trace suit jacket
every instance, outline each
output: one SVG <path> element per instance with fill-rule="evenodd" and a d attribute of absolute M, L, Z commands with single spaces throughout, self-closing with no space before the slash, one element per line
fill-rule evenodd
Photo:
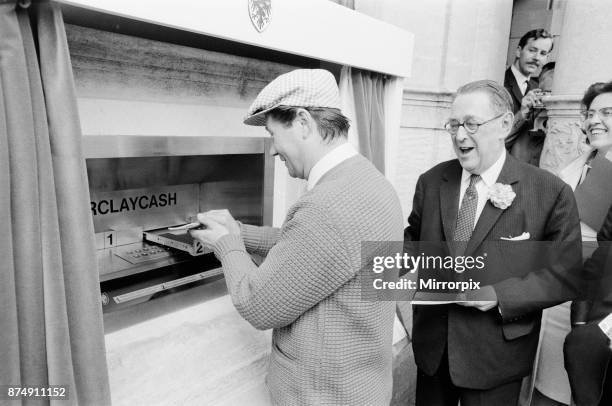
<path fill-rule="evenodd" d="M 543 146 L 545 135 L 544 131 L 530 131 L 533 127 L 534 123 L 533 117 L 525 117 L 519 112 L 523 95 L 512 71 L 509 67 L 505 73 L 504 86 L 511 96 L 513 101 L 513 111 L 515 118 L 512 129 L 506 140 L 506 148 L 512 156 L 523 162 L 529 163 L 535 166 L 539 166 L 539 161 Z M 528 83 L 527 91 L 538 87 L 538 83 L 531 78 Z"/>
<path fill-rule="evenodd" d="M 612 357 L 612 352 L 609 339 L 596 323 L 588 323 L 587 325 L 575 328 L 566 336 L 563 351 L 565 368 L 567 372 L 571 388 L 573 403 L 580 406 L 610 405 L 609 400 L 612 396 L 612 365 L 609 361 Z M 605 396 L 608 400 L 601 399 Z"/>
<path fill-rule="evenodd" d="M 589 321 L 589 313 L 593 304 L 594 298 L 586 295 L 593 296 L 592 288 L 598 286 L 602 280 L 606 266 L 605 262 L 612 235 L 612 225 L 604 223 L 610 216 L 610 209 L 612 209 L 612 191 L 609 187 L 609 181 L 612 177 L 612 163 L 602 153 L 596 153 L 589 163 L 590 167 L 583 182 L 576 187 L 575 196 L 581 221 L 595 230 L 600 230 L 598 236 L 597 251 L 593 252 L 592 243 L 583 243 L 583 254 L 589 257 L 585 263 L 585 276 L 587 280 L 584 289 L 585 295 L 572 303 L 571 316 L 572 323 Z M 610 271 L 607 278 L 612 278 L 612 271 Z M 612 293 L 612 286 L 607 286 Z"/>
<path fill-rule="evenodd" d="M 598 404 L 603 391 L 612 392 L 612 388 L 604 383 L 604 377 L 612 373 L 612 367 L 609 361 L 612 356 L 607 337 L 602 333 L 597 325 L 600 321 L 612 312 L 612 205 L 608 211 L 606 218 L 598 234 L 598 247 L 590 258 L 584 263 L 585 289 L 587 300 L 573 303 L 572 314 L 573 321 L 588 322 L 587 327 L 577 327 L 565 338 L 564 349 L 565 364 L 572 390 L 572 396 L 578 405 Z"/>
<path fill-rule="evenodd" d="M 523 95 L 518 84 L 514 75 L 510 67 L 506 69 L 504 79 L 504 87 L 507 89 L 511 96 L 513 101 L 513 113 L 517 114 L 516 113 L 520 108 Z M 538 87 L 538 82 L 530 78 L 527 89 L 526 93 L 530 90 Z"/>
<path fill-rule="evenodd" d="M 529 249 L 515 253 L 509 252 L 510 245 L 503 245 L 493 266 L 488 266 L 482 278 L 482 286 L 492 284 L 498 297 L 499 307 L 486 312 L 453 304 L 449 305 L 414 306 L 413 345 L 417 366 L 428 375 L 433 375 L 438 368 L 446 347 L 448 351 L 450 376 L 456 386 L 477 389 L 489 389 L 527 375 L 531 368 L 538 341 L 541 313 L 542 309 L 571 299 L 577 295 L 578 271 L 565 266 L 531 272 L 534 264 L 544 255 L 538 250 Z M 517 195 L 509 208 L 502 210 L 487 202 L 479 218 L 464 255 L 475 255 L 483 250 L 487 242 L 498 243 L 502 237 L 517 236 L 529 231 L 532 241 L 564 241 L 573 260 L 581 264 L 580 230 L 577 208 L 571 188 L 552 174 L 507 156 L 497 182 L 510 185 Z M 405 246 L 415 241 L 452 241 L 459 207 L 459 194 L 462 169 L 457 159 L 439 164 L 419 177 L 416 188 L 412 210 L 404 234 Z M 562 282 L 570 285 L 570 290 Z"/>
<path fill-rule="evenodd" d="M 610 179 L 612 179 L 612 162 L 606 158 L 604 153 L 596 152 L 593 158 L 588 163 L 590 167 L 587 172 L 584 181 L 577 186 L 575 190 L 575 195 L 581 220 L 595 230 L 601 230 L 607 215 L 609 207 L 612 205 L 612 188 L 610 188 Z"/>
<path fill-rule="evenodd" d="M 612 205 L 608 212 L 605 220 L 597 236 L 598 242 L 598 247 L 590 258 L 585 261 L 584 268 L 584 278 L 586 282 L 585 292 L 588 305 L 583 313 L 583 317 L 578 316 L 578 321 L 593 322 L 598 323 L 609 314 L 612 313 Z"/>

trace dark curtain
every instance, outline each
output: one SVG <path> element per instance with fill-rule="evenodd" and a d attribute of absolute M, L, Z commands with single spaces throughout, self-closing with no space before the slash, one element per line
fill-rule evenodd
<path fill-rule="evenodd" d="M 0 222 L 3 231 L 0 246 L 0 385 L 67 385 L 69 400 L 60 404 L 97 405 L 111 404 L 106 362 L 98 276 L 92 219 L 89 209 L 89 196 L 73 78 L 62 16 L 58 5 L 47 1 L 35 2 L 27 9 L 6 0 L 0 2 Z M 23 399 L 22 404 L 50 404 L 48 400 L 44 402 Z"/>
<path fill-rule="evenodd" d="M 385 131 L 384 100 L 384 90 L 385 80 L 384 75 L 377 73 L 351 68 L 351 79 L 353 87 L 355 106 L 355 118 L 360 149 L 360 153 L 370 160 L 381 173 L 385 174 Z"/>

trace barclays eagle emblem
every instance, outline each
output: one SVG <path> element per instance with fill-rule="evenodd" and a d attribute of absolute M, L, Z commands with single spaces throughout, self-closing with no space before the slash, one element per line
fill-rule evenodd
<path fill-rule="evenodd" d="M 248 0 L 249 15 L 252 22 L 257 31 L 261 32 L 266 29 L 270 22 L 271 18 L 271 0 Z"/>

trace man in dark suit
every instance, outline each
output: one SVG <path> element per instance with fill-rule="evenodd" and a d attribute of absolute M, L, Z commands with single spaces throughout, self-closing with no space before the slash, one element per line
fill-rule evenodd
<path fill-rule="evenodd" d="M 535 115 L 542 110 L 541 98 L 542 93 L 538 86 L 538 82 L 532 78 L 533 74 L 543 67 L 553 47 L 553 38 L 545 29 L 536 29 L 528 32 L 521 37 L 516 51 L 514 63 L 505 71 L 504 86 L 511 95 L 513 103 L 512 110 L 515 116 L 512 130 L 506 140 L 506 148 L 516 159 L 538 166 L 545 134 L 532 131 Z"/>
<path fill-rule="evenodd" d="M 513 124 L 512 101 L 507 91 L 494 81 L 485 80 L 467 84 L 459 89 L 452 104 L 450 118 L 445 127 L 451 136 L 457 159 L 442 163 L 421 175 L 417 183 L 412 210 L 404 233 L 405 249 L 409 252 L 414 242 L 451 241 L 465 242 L 462 252 L 467 256 L 476 256 L 488 242 L 516 244 L 534 241 L 564 242 L 566 252 L 577 262 L 581 262 L 579 218 L 571 188 L 555 176 L 540 169 L 518 161 L 506 153 L 503 143 Z M 526 249 L 515 255 L 502 248 L 500 256 L 481 273 L 482 287 L 466 293 L 464 302 L 449 304 L 414 305 L 413 348 L 418 369 L 417 388 L 417 406 L 456 406 L 459 399 L 462 406 L 485 405 L 516 405 L 523 376 L 529 375 L 538 341 L 541 309 L 568 300 L 575 296 L 575 275 L 565 266 L 543 268 L 533 273 L 529 262 L 537 262 L 543 252 Z M 495 188 L 504 192 L 490 194 Z"/>
<path fill-rule="evenodd" d="M 584 274 L 587 288 L 585 300 L 574 303 L 572 318 L 573 329 L 565 339 L 564 350 L 565 365 L 568 375 L 572 392 L 572 396 L 577 406 L 594 405 L 612 405 L 612 364 L 610 360 L 612 356 L 611 342 L 612 336 L 612 207 L 611 207 L 598 234 L 598 247 L 593 254 L 584 264 Z"/>

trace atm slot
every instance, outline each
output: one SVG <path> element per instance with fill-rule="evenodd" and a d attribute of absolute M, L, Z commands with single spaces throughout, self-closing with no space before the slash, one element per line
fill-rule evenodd
<path fill-rule="evenodd" d="M 182 231 L 170 231 L 166 228 L 163 229 L 146 231 L 144 233 L 144 239 L 155 243 L 183 251 L 187 252 L 193 256 L 198 256 L 210 253 L 213 251 L 212 250 L 205 248 L 202 243 L 196 240 L 190 235 L 188 231 L 180 230 Z"/>

